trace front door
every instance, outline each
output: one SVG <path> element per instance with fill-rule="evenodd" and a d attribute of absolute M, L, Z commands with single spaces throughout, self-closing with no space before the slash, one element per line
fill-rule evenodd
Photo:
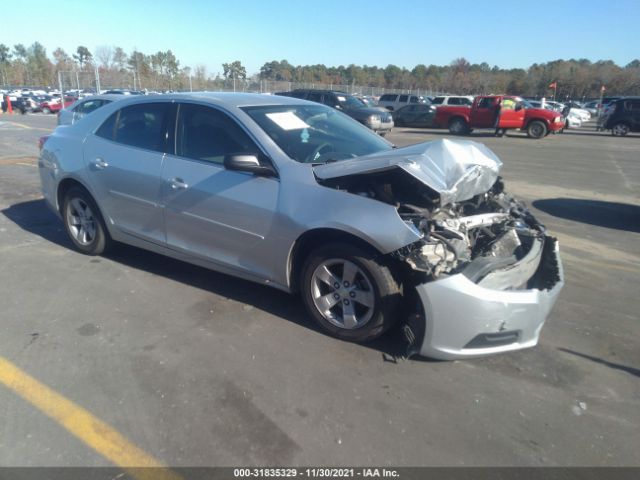
<path fill-rule="evenodd" d="M 472 124 L 474 128 L 490 128 L 495 126 L 496 114 L 496 97 L 483 97 L 478 102 L 476 108 L 471 108 Z"/>
<path fill-rule="evenodd" d="M 265 240 L 270 232 L 277 204 L 280 183 L 277 178 L 260 177 L 244 172 L 225 170 L 223 163 L 225 155 L 240 153 L 260 155 L 259 149 L 246 133 L 230 116 L 212 107 L 194 104 L 184 103 L 179 106 L 177 130 L 176 155 L 166 155 L 162 173 L 162 197 L 165 210 L 166 239 L 169 246 L 195 256 L 206 259 L 235 270 L 247 271 L 267 278 L 271 269 L 270 255 L 265 250 Z"/>
<path fill-rule="evenodd" d="M 522 128 L 524 124 L 525 110 L 520 106 L 516 99 L 509 97 L 504 97 L 501 104 L 501 109 L 499 127 L 506 129 Z"/>

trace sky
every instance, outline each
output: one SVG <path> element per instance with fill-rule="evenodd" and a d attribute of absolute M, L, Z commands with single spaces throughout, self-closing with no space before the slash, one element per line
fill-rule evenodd
<path fill-rule="evenodd" d="M 110 0 L 106 2 L 66 0 L 29 0 L 29 11 L 47 14 L 28 14 L 28 22 L 3 22 L 0 32 L 0 42 L 11 47 L 19 42 L 28 46 L 37 41 L 44 45 L 49 55 L 59 46 L 71 55 L 80 44 L 92 51 L 101 45 L 120 46 L 129 54 L 134 48 L 148 54 L 171 49 L 183 66 L 205 65 L 210 75 L 222 71 L 222 63 L 240 60 L 251 76 L 267 61 L 287 59 L 293 65 L 323 64 L 331 66 L 354 64 L 385 67 L 390 64 L 411 69 L 418 64 L 449 65 L 455 58 L 464 57 L 472 63 L 485 62 L 505 68 L 520 68 L 557 59 L 586 58 L 592 61 L 609 59 L 622 66 L 639 57 L 640 0 L 560 0 L 535 2 L 518 0 L 457 0 L 453 3 L 442 0 L 180 0 Z"/>

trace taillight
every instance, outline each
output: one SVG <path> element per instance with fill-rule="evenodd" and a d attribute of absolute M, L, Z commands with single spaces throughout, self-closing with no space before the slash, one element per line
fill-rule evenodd
<path fill-rule="evenodd" d="M 39 150 L 42 150 L 43 147 L 46 142 L 50 136 L 48 135 L 47 135 L 39 138 L 38 143 Z"/>

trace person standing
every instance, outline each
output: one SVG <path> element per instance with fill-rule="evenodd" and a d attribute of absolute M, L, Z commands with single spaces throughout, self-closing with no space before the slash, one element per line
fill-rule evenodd
<path fill-rule="evenodd" d="M 496 102 L 495 109 L 495 121 L 494 123 L 495 131 L 494 135 L 500 137 L 501 137 L 505 134 L 505 129 L 501 129 L 500 126 L 500 120 L 502 107 L 501 103 L 502 101 L 498 98 Z"/>

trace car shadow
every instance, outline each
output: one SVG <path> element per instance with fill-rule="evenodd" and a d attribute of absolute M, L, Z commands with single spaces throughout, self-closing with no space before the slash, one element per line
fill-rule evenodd
<path fill-rule="evenodd" d="M 570 198 L 539 199 L 532 202 L 534 207 L 553 216 L 601 227 L 640 233 L 640 206 L 622 203 Z"/>
<path fill-rule="evenodd" d="M 563 135 L 576 136 L 586 136 L 607 137 L 612 137 L 611 131 L 586 131 L 578 129 L 566 129 L 563 133 Z M 625 137 L 616 137 L 619 138 L 626 138 L 634 136 L 630 134 Z"/>
<path fill-rule="evenodd" d="M 119 244 L 104 257 L 120 264 L 160 276 L 248 305 L 316 332 L 324 333 L 307 314 L 299 296 L 290 295 L 277 289 L 213 271 L 129 245 Z M 23 230 L 38 236 L 59 246 L 75 251 L 72 243 L 68 237 L 61 220 L 47 207 L 43 199 L 14 204 L 0 211 L 4 216 Z M 381 352 L 383 361 L 396 363 L 405 354 L 407 345 L 400 328 L 394 328 L 381 338 L 362 346 Z"/>
<path fill-rule="evenodd" d="M 501 138 L 496 136 L 493 130 L 479 131 L 474 130 L 471 134 L 463 135 L 456 135 L 451 133 L 446 129 L 423 128 L 413 127 L 399 127 L 404 129 L 397 132 L 404 134 L 416 134 L 422 135 L 427 134 L 445 136 L 455 139 L 468 140 L 473 140 L 479 138 Z M 507 132 L 503 138 L 524 139 L 530 140 L 526 133 L 516 132 Z"/>
<path fill-rule="evenodd" d="M 559 351 L 580 357 L 605 366 L 609 368 L 622 371 L 634 376 L 640 377 L 640 369 L 635 368 L 620 364 L 612 362 L 590 355 L 565 348 L 558 348 Z"/>

